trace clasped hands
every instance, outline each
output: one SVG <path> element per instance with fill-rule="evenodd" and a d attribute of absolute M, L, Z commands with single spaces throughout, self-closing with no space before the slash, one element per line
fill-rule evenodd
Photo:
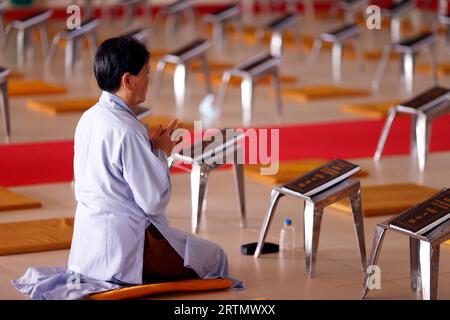
<path fill-rule="evenodd" d="M 156 130 L 152 132 L 150 138 L 152 142 L 154 147 L 161 150 L 165 152 L 166 156 L 170 156 L 175 145 L 179 143 L 179 141 L 172 141 L 172 135 L 173 131 L 181 127 L 183 122 L 179 122 L 178 119 L 173 119 L 168 126 L 164 128 L 160 125 Z"/>

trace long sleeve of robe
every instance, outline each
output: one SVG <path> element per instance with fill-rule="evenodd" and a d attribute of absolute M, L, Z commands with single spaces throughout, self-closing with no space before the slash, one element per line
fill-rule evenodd
<path fill-rule="evenodd" d="M 74 166 L 75 192 L 77 203 L 73 238 L 67 267 L 29 268 L 24 276 L 11 282 L 18 289 L 36 299 L 52 299 L 79 298 L 86 294 L 112 289 L 116 287 L 142 283 L 143 252 L 145 235 L 145 230 L 151 223 L 155 226 L 184 260 L 184 265 L 191 268 L 202 278 L 229 278 L 227 257 L 222 248 L 213 243 L 170 227 L 165 211 L 169 201 L 171 192 L 171 184 L 166 155 L 160 150 L 153 150 L 145 127 L 139 122 L 123 100 L 112 94 L 103 92 L 98 103 L 83 114 L 76 128 Z M 234 280 L 235 287 L 243 287 L 241 282 Z M 71 284 L 76 274 L 77 286 Z"/>

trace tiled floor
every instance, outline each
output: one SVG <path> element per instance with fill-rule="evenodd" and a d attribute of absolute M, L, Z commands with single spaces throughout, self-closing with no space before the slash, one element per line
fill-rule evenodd
<path fill-rule="evenodd" d="M 297 252 L 288 255 L 274 254 L 263 255 L 260 259 L 240 254 L 240 244 L 257 241 L 262 221 L 269 199 L 270 187 L 249 179 L 245 180 L 248 226 L 245 230 L 239 227 L 236 193 L 232 171 L 216 171 L 210 177 L 206 216 L 202 218 L 199 236 L 214 241 L 223 246 L 228 255 L 232 276 L 245 282 L 246 289 L 239 291 L 224 291 L 208 293 L 181 293 L 158 295 L 156 299 L 250 299 L 259 298 L 282 299 L 359 299 L 362 287 L 362 274 L 351 216 L 327 209 L 323 220 L 315 279 L 309 279 L 305 273 L 305 256 L 303 252 L 301 215 L 302 205 L 298 200 L 285 198 L 281 201 L 268 236 L 268 241 L 277 242 L 284 217 L 292 217 L 297 234 Z M 394 182 L 413 182 L 438 188 L 446 186 L 450 183 L 450 152 L 431 154 L 426 172 L 419 175 L 416 165 L 406 156 L 385 157 L 376 165 L 369 159 L 353 159 L 371 174 L 362 180 L 362 184 L 380 184 Z M 390 62 L 379 91 L 366 98 L 328 100 L 309 103 L 301 103 L 284 99 L 285 117 L 282 123 L 310 123 L 349 119 L 357 120 L 359 117 L 341 113 L 339 108 L 342 103 L 408 98 L 400 89 L 397 60 Z M 13 143 L 71 139 L 80 114 L 51 117 L 25 108 L 26 98 L 14 98 L 11 102 L 11 111 Z M 409 241 L 403 236 L 389 232 L 385 239 L 379 263 L 382 273 L 381 290 L 371 290 L 367 299 L 416 299 L 415 295 L 409 288 Z M 5 222 L 74 215 L 75 202 L 70 183 L 15 187 L 10 189 L 43 201 L 43 208 L 0 213 L 0 222 Z M 39 50 L 35 50 L 36 58 L 21 70 L 26 76 L 43 78 L 49 81 L 64 84 L 69 88 L 68 96 L 96 96 L 99 92 L 93 79 L 88 52 L 84 52 L 85 58 L 70 77 L 65 75 L 62 67 L 63 53 L 59 54 L 51 71 L 44 69 Z M 26 299 L 10 285 L 10 281 L 24 273 L 28 266 L 66 265 L 68 250 L 6 256 L 0 257 L 0 299 Z M 187 120 L 201 119 L 197 107 L 204 94 L 204 85 L 193 76 L 189 80 L 189 88 L 186 107 L 182 110 L 175 110 L 172 86 L 167 75 L 164 80 L 161 93 L 156 100 L 150 92 L 147 102 L 155 114 L 176 115 Z M 295 51 L 287 48 L 282 67 L 284 73 L 298 76 L 300 85 L 331 84 L 330 52 L 323 52 L 315 70 L 306 69 L 306 60 L 299 58 Z M 174 174 L 172 199 L 167 212 L 173 226 L 185 231 L 190 231 L 190 205 L 189 176 L 185 174 Z M 275 111 L 273 98 L 270 94 L 270 87 L 261 86 L 256 89 L 255 111 L 253 125 L 274 125 Z M 242 125 L 239 88 L 230 88 L 223 109 L 223 115 L 212 124 L 217 127 Z M 360 73 L 353 60 L 344 60 L 343 85 L 368 89 L 377 63 L 366 63 L 365 73 Z M 238 62 L 261 51 L 263 47 L 250 46 L 242 42 L 230 41 L 223 52 L 211 53 L 215 59 L 230 62 Z M 443 247 L 441 253 L 439 299 L 450 299 L 450 247 Z M 340 23 L 332 20 L 320 21 L 305 20 L 302 33 L 312 35 Z M 388 31 L 365 31 L 365 43 L 369 48 L 381 47 Z M 369 252 L 375 225 L 388 217 L 365 218 L 366 246 Z M 18 70 L 15 65 L 15 48 L 13 40 L 0 57 L 0 63 Z M 415 94 L 431 85 L 431 75 L 416 73 Z M 166 41 L 170 48 L 176 47 L 175 40 L 171 43 L 155 32 L 149 43 L 149 48 L 163 48 Z M 109 25 L 105 23 L 102 27 L 102 38 L 125 32 L 119 24 Z M 445 49 L 442 35 L 439 47 L 439 61 L 448 63 L 449 51 Z M 178 43 L 185 42 L 194 35 L 185 33 L 179 37 Z M 449 77 L 440 78 L 441 85 L 450 85 Z"/>

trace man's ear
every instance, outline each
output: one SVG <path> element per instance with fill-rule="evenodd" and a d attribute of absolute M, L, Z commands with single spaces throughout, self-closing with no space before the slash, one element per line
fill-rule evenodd
<path fill-rule="evenodd" d="M 132 89 L 131 88 L 131 74 L 128 72 L 127 72 L 123 74 L 121 81 L 122 86 L 128 90 Z"/>

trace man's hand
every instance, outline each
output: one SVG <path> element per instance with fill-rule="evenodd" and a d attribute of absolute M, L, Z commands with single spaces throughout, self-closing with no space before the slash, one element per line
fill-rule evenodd
<path fill-rule="evenodd" d="M 160 125 L 153 134 L 153 136 L 151 139 L 155 148 L 164 151 L 167 156 L 170 155 L 174 147 L 178 142 L 176 141 L 172 141 L 171 138 L 172 132 L 182 126 L 182 122 L 180 122 L 176 119 L 173 119 L 165 129 Z"/>

